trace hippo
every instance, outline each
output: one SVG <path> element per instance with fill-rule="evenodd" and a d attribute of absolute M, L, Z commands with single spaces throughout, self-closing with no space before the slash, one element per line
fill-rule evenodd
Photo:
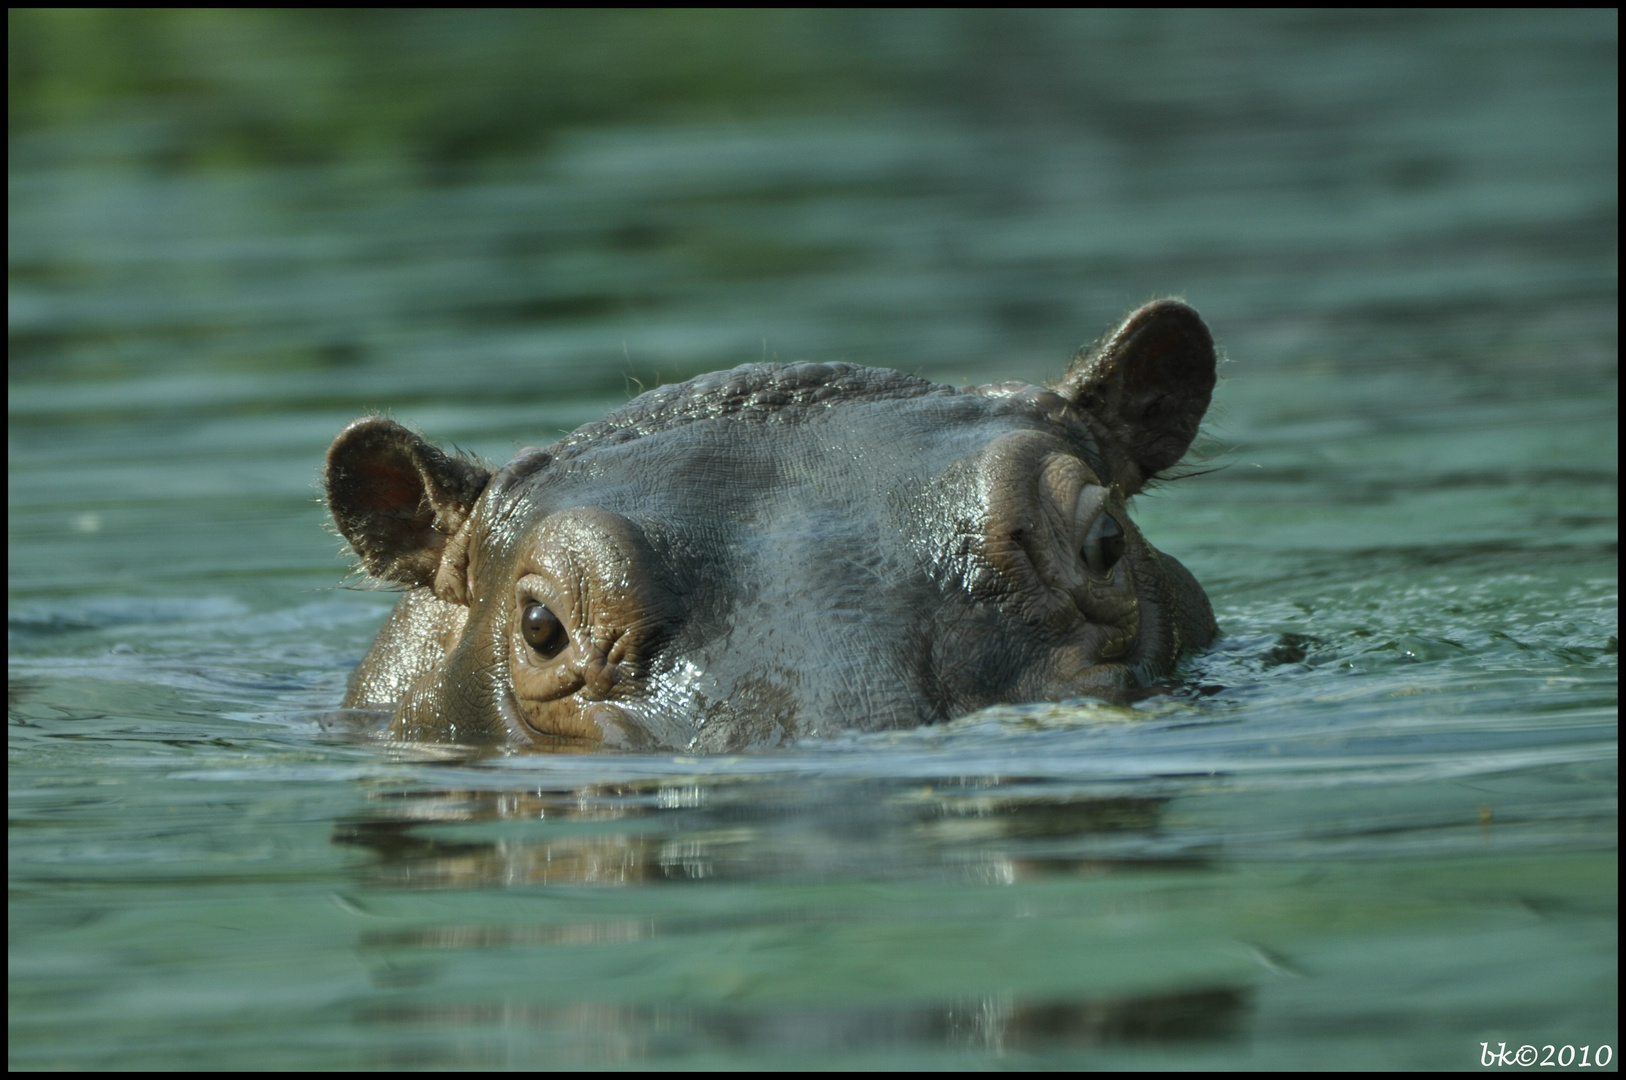
<path fill-rule="evenodd" d="M 525 448 L 498 470 L 440 449 L 384 416 L 358 418 L 339 434 L 326 454 L 325 489 L 333 520 L 368 576 L 405 589 L 349 684 L 344 706 L 390 713 L 390 738 L 554 751 L 630 750 L 737 751 L 833 733 L 906 728 L 945 721 L 993 704 L 1128 694 L 1169 674 L 1180 657 L 1217 636 L 1209 600 L 1193 575 L 1139 534 L 1125 503 L 1179 461 L 1195 436 L 1216 382 L 1216 350 L 1205 323 L 1186 303 L 1166 298 L 1142 306 L 1077 355 L 1052 390 L 1021 382 L 954 388 L 895 371 L 838 363 L 750 364 L 651 390 L 546 448 Z"/>

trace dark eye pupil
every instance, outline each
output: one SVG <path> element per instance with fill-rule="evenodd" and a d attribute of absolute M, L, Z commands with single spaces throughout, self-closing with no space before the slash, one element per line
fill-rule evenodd
<path fill-rule="evenodd" d="M 521 633 L 530 648 L 545 659 L 553 657 L 563 650 L 568 643 L 568 636 L 560 620 L 550 609 L 539 603 L 527 605 L 522 614 Z"/>
<path fill-rule="evenodd" d="M 1088 533 L 1080 553 L 1089 570 L 1097 574 L 1107 574 L 1122 557 L 1125 549 L 1125 535 L 1121 526 L 1110 514 L 1100 512 Z"/>

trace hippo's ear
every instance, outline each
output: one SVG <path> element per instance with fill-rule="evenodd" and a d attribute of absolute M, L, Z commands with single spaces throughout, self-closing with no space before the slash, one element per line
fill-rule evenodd
<path fill-rule="evenodd" d="M 376 577 L 412 585 L 436 585 L 444 555 L 467 562 L 461 540 L 446 550 L 466 523 L 491 474 L 477 463 L 448 455 L 399 424 L 381 417 L 366 417 L 353 422 L 335 439 L 326 456 L 325 481 L 329 507 L 337 527 L 359 556 L 366 571 Z M 458 566 L 453 573 L 440 573 L 442 579 L 455 579 L 444 599 L 461 599 L 463 568 Z"/>
<path fill-rule="evenodd" d="M 1129 487 L 1136 488 L 1157 473 L 1175 464 L 1187 450 L 1207 409 L 1216 380 L 1216 353 L 1209 331 L 1195 310 L 1178 300 L 1166 299 L 1146 304 L 1128 315 L 1121 324 L 1077 355 L 1056 390 L 1106 424 L 1141 473 Z"/>

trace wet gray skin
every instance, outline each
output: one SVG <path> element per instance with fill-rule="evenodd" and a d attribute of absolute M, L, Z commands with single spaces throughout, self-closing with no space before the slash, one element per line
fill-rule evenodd
<path fill-rule="evenodd" d="M 1166 299 L 1141 307 L 1076 359 L 1054 391 L 1022 383 L 954 389 L 890 371 L 839 364 L 755 364 L 656 389 L 546 449 L 527 449 L 498 471 L 444 453 L 390 419 L 363 417 L 341 432 L 327 454 L 326 483 L 333 518 L 371 576 L 409 586 L 351 680 L 346 706 L 391 710 L 390 735 L 403 739 L 565 750 L 607 747 L 733 750 L 829 732 L 910 727 L 945 720 L 990 704 L 1127 692 L 1166 674 L 1184 651 L 1206 645 L 1217 632 L 1205 593 L 1182 565 L 1149 545 L 1127 515 L 1124 502 L 1182 457 L 1196 432 L 1215 382 L 1215 347 L 1203 322 L 1189 306 Z"/>

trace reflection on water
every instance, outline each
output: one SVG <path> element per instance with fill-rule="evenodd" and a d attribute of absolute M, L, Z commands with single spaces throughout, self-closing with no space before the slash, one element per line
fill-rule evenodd
<path fill-rule="evenodd" d="M 614 886 L 718 881 L 918 878 L 932 873 L 967 882 L 1008 883 L 1060 873 L 1109 873 L 1116 867 L 1193 869 L 1203 863 L 1197 854 L 1152 854 L 1166 797 L 1041 795 L 1043 784 L 996 778 L 927 787 L 882 783 L 787 785 L 745 780 L 723 789 L 691 782 L 600 785 L 558 792 L 404 791 L 372 795 L 369 815 L 337 824 L 333 842 L 362 848 L 378 858 L 365 874 L 369 882 L 399 888 L 449 888 L 572 885 Z M 584 831 L 578 826 L 608 824 L 612 827 Z"/>
<path fill-rule="evenodd" d="M 362 1024 L 395 1025 L 411 1030 L 440 1027 L 540 1029 L 562 1043 L 567 1060 L 607 1063 L 739 1049 L 793 1060 L 796 1055 L 932 1049 L 966 1050 L 1000 1055 L 1060 1049 L 1202 1043 L 1238 1039 L 1249 1005 L 1247 988 L 1219 987 L 1166 994 L 1095 1000 L 1028 1002 L 992 997 L 949 1004 L 797 1009 L 700 1009 L 669 1006 L 582 1005 L 562 1007 L 454 1006 L 384 1007 L 364 1011 L 356 1017 Z M 571 1035 L 582 1042 L 570 1047 Z"/>
<path fill-rule="evenodd" d="M 853 783 L 791 787 L 743 776 L 724 784 L 690 778 L 527 791 L 420 789 L 376 793 L 364 813 L 336 825 L 333 843 L 365 850 L 373 859 L 356 869 L 356 886 L 392 889 L 512 889 L 813 882 L 931 878 L 948 887 L 1037 881 L 1054 875 L 1201 869 L 1200 857 L 1153 857 L 1133 850 L 1080 858 L 1095 839 L 1155 841 L 1167 798 L 1045 795 L 1045 782 L 1013 778 L 966 778 L 945 784 Z M 1229 1041 L 1241 1037 L 1252 989 L 1241 983 L 1087 998 L 1029 998 L 1009 993 L 953 1000 L 804 1005 L 742 1002 L 716 1005 L 414 1002 L 361 1007 L 355 1022 L 411 1030 L 481 1028 L 528 1033 L 568 1060 L 605 1063 L 733 1050 L 784 1056 L 946 1049 L 1005 1055 L 1058 1049 Z M 863 909 L 816 903 L 789 910 L 606 917 L 584 921 L 482 924 L 458 922 L 364 933 L 355 946 L 375 987 L 433 993 L 449 953 L 463 961 L 483 951 L 544 957 L 566 950 L 730 938 L 749 933 L 810 935 L 866 917 Z"/>

